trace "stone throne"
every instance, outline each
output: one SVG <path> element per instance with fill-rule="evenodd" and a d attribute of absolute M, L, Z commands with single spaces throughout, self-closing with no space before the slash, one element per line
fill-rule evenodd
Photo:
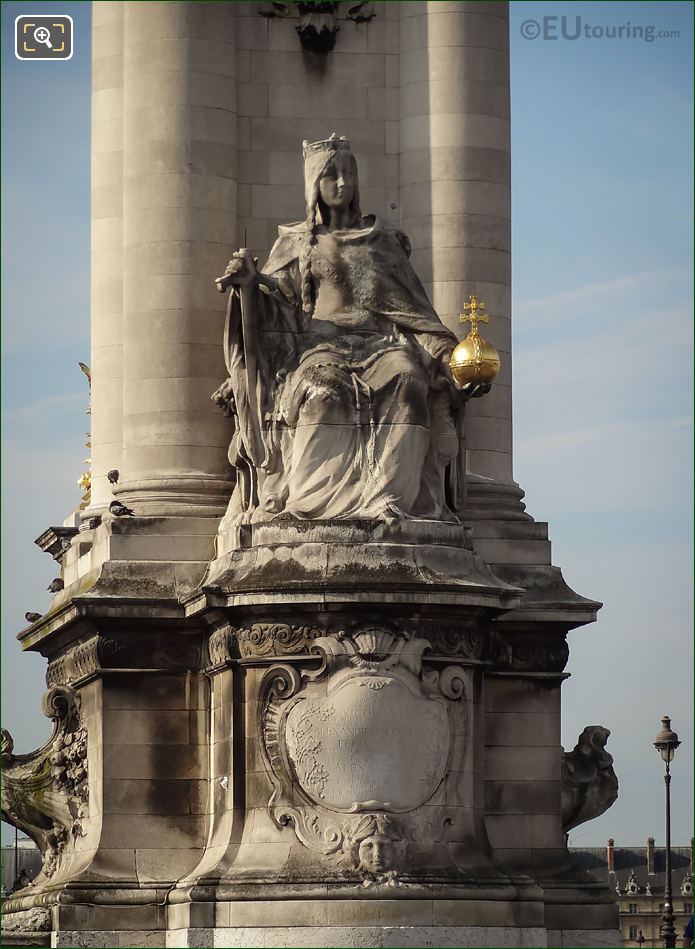
<path fill-rule="evenodd" d="M 592 621 L 599 605 L 572 592 L 551 560 L 546 526 L 529 518 L 511 476 L 507 53 L 505 4 L 377 4 L 368 23 L 341 20 L 336 48 L 319 62 L 306 59 L 290 20 L 259 17 L 254 4 L 100 3 L 94 13 L 93 492 L 91 506 L 71 529 L 71 544 L 44 544 L 60 563 L 64 583 L 47 614 L 19 633 L 23 646 L 46 655 L 53 738 L 33 756 L 16 756 L 7 735 L 3 814 L 35 836 L 46 856 L 41 880 L 6 903 L 7 933 L 51 933 L 54 945 L 617 945 L 617 913 L 610 893 L 572 867 L 563 831 L 599 812 L 614 794 L 606 752 L 593 770 L 582 755 L 563 757 L 559 726 L 568 630 Z M 466 402 L 466 424 L 447 366 L 463 301 L 480 287 L 498 320 L 489 327 L 504 366 L 490 394 Z M 343 123 L 353 148 L 327 136 L 347 81 L 361 83 L 371 116 Z M 292 167 L 292 204 L 307 218 L 274 234 Z M 445 120 L 435 109 L 444 64 L 455 78 Z M 220 285 L 229 291 L 227 334 L 212 279 L 230 259 Z M 368 169 L 358 184 L 351 162 L 352 149 Z M 134 516 L 112 516 L 114 498 L 133 508 Z M 270 258 L 260 269 L 242 241 Z M 608 787 L 597 808 L 593 775 Z"/>

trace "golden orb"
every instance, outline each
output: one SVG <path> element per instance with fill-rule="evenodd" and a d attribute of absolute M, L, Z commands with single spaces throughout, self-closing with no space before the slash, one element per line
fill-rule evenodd
<path fill-rule="evenodd" d="M 500 357 L 494 346 L 478 333 L 478 322 L 489 322 L 489 316 L 483 312 L 485 304 L 478 301 L 476 295 L 471 295 L 468 303 L 464 305 L 464 310 L 468 310 L 470 314 L 461 314 L 460 323 L 471 322 L 470 334 L 454 348 L 450 361 L 450 369 L 457 386 L 462 387 L 471 384 L 492 383 L 500 371 Z"/>

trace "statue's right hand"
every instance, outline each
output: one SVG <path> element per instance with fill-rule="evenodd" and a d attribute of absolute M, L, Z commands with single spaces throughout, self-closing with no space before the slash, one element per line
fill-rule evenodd
<path fill-rule="evenodd" d="M 223 276 L 216 279 L 216 283 L 220 292 L 224 292 L 231 286 L 245 287 L 251 285 L 257 279 L 257 258 L 253 257 L 247 249 L 242 248 L 233 254 L 226 268 Z"/>

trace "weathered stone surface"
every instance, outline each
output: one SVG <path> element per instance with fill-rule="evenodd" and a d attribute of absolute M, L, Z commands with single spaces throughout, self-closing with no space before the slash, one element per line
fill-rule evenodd
<path fill-rule="evenodd" d="M 348 947 L 461 947 L 527 947 L 547 945 L 544 928 L 492 927 L 399 926 L 385 927 L 361 926 L 314 926 L 308 927 L 294 926 L 281 928 L 218 928 L 213 931 L 214 939 L 213 945 L 221 947 L 270 947 L 333 947 L 337 945 Z M 179 930 L 168 946 L 202 946 L 201 938 L 195 931 L 189 932 Z"/>
<path fill-rule="evenodd" d="M 548 946 L 561 947 L 561 949 L 571 949 L 571 947 L 589 947 L 599 949 L 619 949 L 623 944 L 622 936 L 616 922 L 615 928 L 599 929 L 580 929 L 548 930 Z"/>
<path fill-rule="evenodd" d="M 353 677 L 327 699 L 309 699 L 291 709 L 287 716 L 287 749 L 300 786 L 311 796 L 315 795 L 328 806 L 343 810 L 365 801 L 387 802 L 392 810 L 410 810 L 430 798 L 443 777 L 449 752 L 450 736 L 445 706 L 415 698 L 406 686 L 393 679 L 374 679 Z"/>
<path fill-rule="evenodd" d="M 158 932 L 114 929 L 93 931 L 85 930 L 72 931 L 64 930 L 55 933 L 51 945 L 55 949 L 83 949 L 117 949 L 136 949 L 156 949 L 167 946 L 167 935 L 163 932 Z"/>

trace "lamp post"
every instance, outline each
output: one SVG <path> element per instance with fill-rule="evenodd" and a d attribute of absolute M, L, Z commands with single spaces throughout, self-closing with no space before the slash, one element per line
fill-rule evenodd
<path fill-rule="evenodd" d="M 672 895 L 671 848 L 670 803 L 670 764 L 680 743 L 677 734 L 671 730 L 671 722 L 669 716 L 663 716 L 662 721 L 662 729 L 658 734 L 654 742 L 654 746 L 660 753 L 665 765 L 665 798 L 666 820 L 665 824 L 666 838 L 666 878 L 665 882 L 663 924 L 661 928 L 661 935 L 665 949 L 675 949 L 676 943 Z"/>
<path fill-rule="evenodd" d="M 642 930 L 639 930 L 638 935 L 636 941 L 639 947 L 639 949 L 643 949 L 644 943 L 645 945 L 646 940 L 643 934 Z"/>

